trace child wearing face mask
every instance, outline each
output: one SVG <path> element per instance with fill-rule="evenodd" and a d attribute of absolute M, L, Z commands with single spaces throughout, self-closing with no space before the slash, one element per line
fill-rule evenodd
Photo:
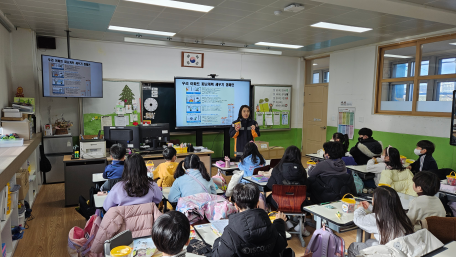
<path fill-rule="evenodd" d="M 413 175 L 420 171 L 438 170 L 438 166 L 435 160 L 432 155 L 435 149 L 435 145 L 430 141 L 426 140 L 422 140 L 417 143 L 416 148 L 414 151 L 415 154 L 419 156 L 419 159 L 409 166 L 407 168 L 412 171 Z"/>
<path fill-rule="evenodd" d="M 386 164 L 390 161 L 389 154 L 389 150 L 392 146 L 389 146 L 384 149 L 380 158 L 376 158 L 374 157 L 368 161 L 367 166 L 367 172 L 376 174 L 375 175 L 374 182 L 377 187 L 380 180 L 382 171 L 388 169 L 388 165 Z"/>

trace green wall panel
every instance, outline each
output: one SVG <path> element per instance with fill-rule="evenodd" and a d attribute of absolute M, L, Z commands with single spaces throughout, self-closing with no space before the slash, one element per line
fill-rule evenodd
<path fill-rule="evenodd" d="M 436 147 L 433 157 L 436 159 L 439 168 L 456 168 L 456 154 L 455 147 L 449 144 L 449 138 L 435 137 L 407 134 L 396 133 L 377 131 L 373 131 L 373 138 L 379 141 L 381 141 L 384 147 L 391 145 L 399 150 L 400 154 L 406 156 L 407 158 L 416 160 L 417 158 L 413 151 L 416 147 L 416 143 L 421 140 L 428 140 L 434 143 Z M 337 127 L 328 126 L 327 133 L 327 140 L 331 139 L 333 134 L 337 132 Z M 350 148 L 356 144 L 359 129 L 355 129 L 355 135 L 353 140 L 350 140 Z"/>

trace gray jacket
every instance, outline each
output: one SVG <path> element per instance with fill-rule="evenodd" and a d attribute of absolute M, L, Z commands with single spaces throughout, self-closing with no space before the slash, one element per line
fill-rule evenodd
<path fill-rule="evenodd" d="M 317 163 L 315 167 L 311 167 L 308 171 L 309 177 L 315 177 L 319 175 L 340 175 L 348 172 L 347 171 L 344 161 L 341 159 L 326 159 L 325 161 Z"/>

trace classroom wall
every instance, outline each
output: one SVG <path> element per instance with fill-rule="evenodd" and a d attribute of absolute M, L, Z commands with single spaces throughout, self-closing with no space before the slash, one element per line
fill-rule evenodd
<path fill-rule="evenodd" d="M 110 79 L 153 81 L 163 81 L 172 82 L 175 76 L 207 77 L 207 75 L 213 73 L 218 74 L 220 78 L 251 79 L 253 84 L 284 84 L 293 86 L 292 103 L 292 129 L 284 132 L 263 132 L 260 140 L 269 141 L 273 145 L 286 147 L 293 144 L 299 146 L 301 145 L 302 111 L 304 76 L 304 63 L 300 58 L 294 57 L 277 56 L 250 54 L 206 49 L 202 50 L 194 49 L 189 50 L 205 52 L 204 69 L 181 68 L 181 51 L 190 49 L 185 49 L 124 43 L 95 41 L 71 38 L 71 57 L 77 59 L 103 62 L 103 77 Z M 79 135 L 77 119 L 77 99 L 41 98 L 41 85 L 40 84 L 41 112 L 43 122 L 47 123 L 50 116 L 53 122 L 62 112 L 65 118 L 75 122 L 74 126 L 71 130 L 73 135 Z M 57 49 L 44 52 L 37 52 L 36 59 L 41 66 L 41 54 L 54 56 L 67 57 L 66 38 L 56 38 Z M 223 136 L 217 136 L 208 135 L 203 138 L 204 146 L 211 147 L 214 141 L 215 156 L 222 156 L 223 142 Z M 194 142 L 194 136 L 173 137 L 185 142 Z"/>
<path fill-rule="evenodd" d="M 13 101 L 12 79 L 11 56 L 11 34 L 0 24 L 0 109 L 9 105 L 9 102 Z"/>
<path fill-rule="evenodd" d="M 436 144 L 436 151 L 434 155 L 440 167 L 456 167 L 456 154 L 455 147 L 449 145 L 450 118 L 389 115 L 373 114 L 374 110 L 374 105 L 376 69 L 376 64 L 377 46 L 366 46 L 333 53 L 330 56 L 330 81 L 328 91 L 328 116 L 327 121 L 328 127 L 327 134 L 328 140 L 337 130 L 338 109 L 341 101 L 352 102 L 352 107 L 356 107 L 355 120 L 355 137 L 357 137 L 357 131 L 364 127 L 371 128 L 374 132 L 373 138 L 382 141 L 384 146 L 391 145 L 397 147 L 402 154 L 409 158 L 416 159 L 417 156 L 413 154 L 413 150 L 419 140 L 428 139 Z M 350 146 L 354 146 L 356 142 L 351 140 Z"/>

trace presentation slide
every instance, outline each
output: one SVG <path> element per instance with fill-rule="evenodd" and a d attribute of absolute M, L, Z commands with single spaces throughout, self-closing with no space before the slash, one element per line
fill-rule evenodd
<path fill-rule="evenodd" d="M 99 98 L 103 97 L 102 72 L 102 63 L 84 61 L 50 56 L 42 55 L 42 62 L 43 96 L 46 97 L 76 97 Z"/>
<path fill-rule="evenodd" d="M 239 108 L 243 105 L 249 105 L 250 99 L 250 80 L 227 80 L 211 79 L 189 78 L 175 78 L 176 102 L 176 127 L 184 128 L 185 127 L 202 127 L 225 126 L 230 125 L 238 116 Z"/>

